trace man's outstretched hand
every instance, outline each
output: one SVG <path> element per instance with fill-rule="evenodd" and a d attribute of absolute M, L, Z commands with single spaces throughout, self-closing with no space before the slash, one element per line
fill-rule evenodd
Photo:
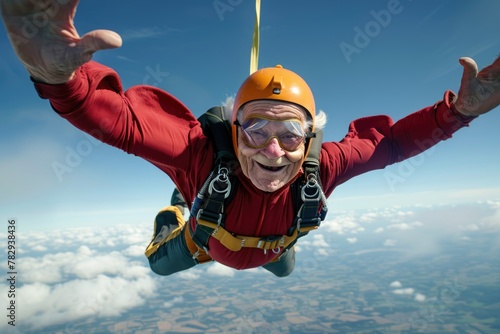
<path fill-rule="evenodd" d="M 454 104 L 456 109 L 465 116 L 478 116 L 488 112 L 496 107 L 500 104 L 500 56 L 489 66 L 483 69 L 478 74 L 478 68 L 474 60 L 467 57 L 460 58 L 460 63 L 464 68 L 463 74 L 457 100 Z"/>
<path fill-rule="evenodd" d="M 37 81 L 53 84 L 68 82 L 73 76 L 76 69 L 91 59 L 94 52 L 100 50 L 120 47 L 122 43 L 121 37 L 117 33 L 107 30 L 94 30 L 80 37 L 75 29 L 73 20 L 79 0 L 0 0 L 1 13 L 10 40 L 17 55 L 31 76 Z"/>

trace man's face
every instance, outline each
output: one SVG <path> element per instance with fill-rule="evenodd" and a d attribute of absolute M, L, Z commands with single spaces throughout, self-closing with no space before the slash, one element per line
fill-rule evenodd
<path fill-rule="evenodd" d="M 243 108 L 240 123 L 244 124 L 250 120 L 255 119 L 254 123 L 258 129 L 254 131 L 251 127 L 245 133 L 242 126 L 238 127 L 238 159 L 243 173 L 258 189 L 268 192 L 273 192 L 283 187 L 296 176 L 302 165 L 304 157 L 305 147 L 304 140 L 297 141 L 296 145 L 290 144 L 289 140 L 295 133 L 289 129 L 298 124 L 302 132 L 306 119 L 303 109 L 293 104 L 284 102 L 263 100 L 250 102 Z M 258 141 L 252 141 L 249 133 Z M 260 142 L 258 136 L 265 136 Z"/>

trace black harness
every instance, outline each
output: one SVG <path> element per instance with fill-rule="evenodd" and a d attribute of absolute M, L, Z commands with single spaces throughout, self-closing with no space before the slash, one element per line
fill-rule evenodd
<path fill-rule="evenodd" d="M 215 237 L 225 246 L 230 249 L 236 251 L 243 247 L 251 247 L 260 248 L 265 251 L 271 250 L 278 254 L 283 254 L 294 245 L 298 238 L 307 235 L 309 231 L 317 229 L 326 216 L 327 210 L 326 200 L 321 185 L 319 174 L 319 158 L 322 141 L 322 131 L 317 131 L 306 158 L 303 164 L 304 175 L 291 184 L 294 211 L 296 215 L 293 223 L 286 235 L 259 237 L 239 236 L 225 230 L 225 213 L 224 209 L 232 199 L 238 186 L 238 182 L 235 173 L 239 167 L 232 143 L 231 136 L 231 122 L 226 118 L 223 107 L 213 107 L 199 118 L 204 134 L 213 141 L 215 150 L 215 158 L 214 167 L 194 200 L 190 214 L 197 219 L 195 231 L 190 230 L 191 237 L 198 247 L 208 252 L 208 241 L 210 237 Z"/>

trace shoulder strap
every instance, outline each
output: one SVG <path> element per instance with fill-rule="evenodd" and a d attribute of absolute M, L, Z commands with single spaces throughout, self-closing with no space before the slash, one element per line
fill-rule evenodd
<path fill-rule="evenodd" d="M 215 161 L 221 158 L 235 160 L 236 158 L 231 138 L 231 124 L 225 112 L 224 107 L 220 106 L 216 106 L 211 108 L 198 118 L 203 130 L 204 134 L 213 141 L 215 150 Z"/>
<path fill-rule="evenodd" d="M 323 134 L 322 130 L 318 130 L 312 143 L 307 156 L 303 164 L 304 174 L 301 178 L 297 179 L 291 186 L 292 195 L 293 195 L 294 210 L 297 214 L 294 223 L 288 232 L 289 236 L 297 230 L 298 234 L 298 238 L 307 235 L 310 230 L 318 228 L 326 216 L 328 210 L 327 205 L 326 198 L 323 192 L 320 177 L 320 157 Z M 288 248 L 294 245 L 292 243 Z"/>
<path fill-rule="evenodd" d="M 323 131 L 318 129 L 315 133 L 315 137 L 312 141 L 307 157 L 305 159 L 304 164 L 304 168 L 309 169 L 307 168 L 312 168 L 316 170 L 319 170 L 319 162 L 321 150 L 323 139 Z M 307 171 L 305 171 L 306 173 L 307 175 Z"/>
<path fill-rule="evenodd" d="M 199 191 L 193 203 L 190 214 L 198 221 L 202 220 L 215 223 L 217 227 L 224 226 L 224 218 L 225 220 L 224 208 L 230 202 L 233 197 L 237 187 L 236 177 L 234 172 L 238 165 L 231 138 L 231 125 L 223 106 L 217 106 L 210 109 L 198 118 L 203 130 L 204 134 L 212 140 L 214 147 L 214 162 L 212 171 Z M 199 248 L 207 249 L 208 240 L 214 230 L 202 224 L 197 224 L 195 230 L 190 232 L 193 240 Z"/>

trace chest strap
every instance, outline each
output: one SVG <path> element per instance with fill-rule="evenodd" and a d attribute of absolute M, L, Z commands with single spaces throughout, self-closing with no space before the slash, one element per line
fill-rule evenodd
<path fill-rule="evenodd" d="M 199 219 L 197 224 L 203 226 L 206 231 L 212 231 L 210 236 L 216 239 L 224 246 L 230 250 L 235 252 L 240 250 L 244 247 L 263 249 L 265 254 L 269 250 L 275 251 L 276 253 L 284 249 L 287 249 L 297 240 L 299 232 L 296 228 L 291 235 L 284 235 L 261 237 L 256 237 L 236 235 L 228 231 L 221 226 L 202 219 Z M 317 226 L 310 226 L 300 231 L 303 232 L 308 232 L 319 227 Z"/>

